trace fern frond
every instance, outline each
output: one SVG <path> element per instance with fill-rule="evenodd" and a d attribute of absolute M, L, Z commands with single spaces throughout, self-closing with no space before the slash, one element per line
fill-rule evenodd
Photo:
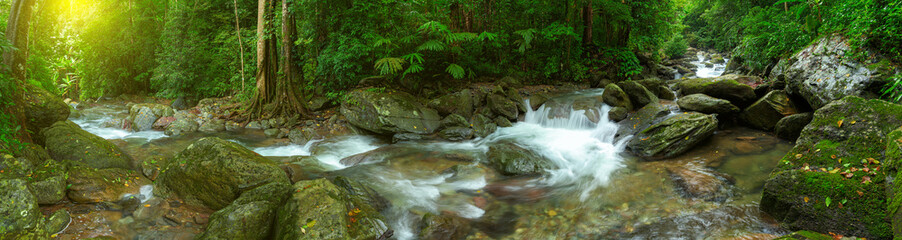
<path fill-rule="evenodd" d="M 489 32 L 483 31 L 485 32 L 480 33 L 477 40 L 479 41 L 483 41 L 487 40 L 491 41 L 495 41 L 495 40 L 498 36 L 497 34 Z"/>
<path fill-rule="evenodd" d="M 460 79 L 464 77 L 466 74 L 466 72 L 463 67 L 460 66 L 456 64 L 451 64 L 446 68 L 446 72 L 456 79 Z"/>
<path fill-rule="evenodd" d="M 403 69 L 403 64 L 404 60 L 400 58 L 383 58 L 378 60 L 377 60 L 374 67 L 379 70 L 381 75 L 387 75 L 394 74 Z"/>
<path fill-rule="evenodd" d="M 519 44 L 519 46 L 518 50 L 522 55 L 527 49 L 531 48 L 531 43 L 535 37 L 536 32 L 537 32 L 535 28 L 531 28 L 529 29 L 528 29 L 516 31 L 514 33 L 519 35 L 524 39 L 515 41 L 515 43 Z"/>
<path fill-rule="evenodd" d="M 412 66 L 411 67 L 416 64 L 421 64 L 424 62 L 423 55 L 419 53 L 413 53 L 400 57 L 403 59 L 409 61 L 409 62 Z"/>
<path fill-rule="evenodd" d="M 388 46 L 392 45 L 392 40 L 387 38 L 381 38 L 374 43 L 374 47 L 379 47 L 384 46 L 388 47 Z"/>
<path fill-rule="evenodd" d="M 436 40 L 431 40 L 426 42 L 425 42 L 416 49 L 419 51 L 427 50 L 434 51 L 443 51 L 445 48 L 445 44 L 440 41 Z"/>
<path fill-rule="evenodd" d="M 417 39 L 417 36 L 415 35 L 408 35 L 410 36 L 406 36 L 400 39 L 399 38 L 399 42 L 406 44 L 410 43 Z"/>
<path fill-rule="evenodd" d="M 478 35 L 474 33 L 466 32 L 461 32 L 459 33 L 451 33 L 446 36 L 445 39 L 447 43 L 464 42 L 472 40 L 478 37 Z"/>
<path fill-rule="evenodd" d="M 419 31 L 426 33 L 434 33 L 438 34 L 443 35 L 450 32 L 449 28 L 443 24 L 440 23 L 436 21 L 430 21 L 425 23 L 418 28 Z"/>
<path fill-rule="evenodd" d="M 416 73 L 423 72 L 421 71 L 425 70 L 421 65 L 417 64 L 412 64 L 411 66 L 407 68 L 403 74 L 404 75 Z"/>

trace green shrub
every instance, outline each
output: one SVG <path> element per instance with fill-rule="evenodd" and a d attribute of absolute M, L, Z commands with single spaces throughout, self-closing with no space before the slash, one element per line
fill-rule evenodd
<path fill-rule="evenodd" d="M 686 52 L 688 47 L 688 43 L 684 38 L 682 34 L 676 34 L 671 40 L 665 43 L 665 53 L 669 58 L 674 59 L 679 58 L 684 56 Z"/>

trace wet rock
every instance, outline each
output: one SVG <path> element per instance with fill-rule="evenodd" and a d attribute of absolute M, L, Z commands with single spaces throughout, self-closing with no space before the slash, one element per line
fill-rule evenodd
<path fill-rule="evenodd" d="M 157 120 L 157 121 L 153 123 L 152 128 L 155 130 L 165 130 L 169 125 L 173 123 L 177 119 L 174 117 L 162 117 L 158 119 Z"/>
<path fill-rule="evenodd" d="M 482 103 L 474 101 L 474 93 L 468 89 L 464 89 L 459 92 L 448 94 L 430 101 L 428 105 L 429 107 L 437 110 L 442 116 L 446 116 L 450 114 L 455 114 L 466 117 L 472 116 L 474 109 L 475 103 Z"/>
<path fill-rule="evenodd" d="M 132 160 L 129 156 L 113 144 L 106 140 L 90 133 L 86 131 L 71 121 L 62 121 L 54 124 L 50 127 L 43 130 L 41 134 L 46 141 L 45 145 L 51 157 L 58 161 L 71 161 L 95 168 L 121 168 L 128 169 Z"/>
<path fill-rule="evenodd" d="M 296 128 L 289 131 L 288 137 L 292 143 L 300 145 L 304 145 L 309 141 L 318 139 L 322 138 L 316 131 L 313 127 L 306 127 L 302 128 Z"/>
<path fill-rule="evenodd" d="M 483 138 L 495 132 L 497 128 L 497 124 L 485 116 L 477 113 L 471 121 L 472 127 L 474 131 L 475 136 Z"/>
<path fill-rule="evenodd" d="M 225 125 L 225 120 L 221 119 L 210 119 L 202 124 L 197 130 L 203 132 L 208 133 L 212 133 L 221 132 L 226 130 Z"/>
<path fill-rule="evenodd" d="M 25 99 L 24 112 L 27 123 L 26 128 L 33 133 L 38 133 L 45 128 L 52 126 L 55 122 L 64 121 L 70 116 L 70 107 L 58 97 L 43 89 L 32 84 L 25 84 L 26 92 L 24 95 Z M 37 139 L 39 144 L 43 142 Z"/>
<path fill-rule="evenodd" d="M 246 128 L 251 129 L 262 129 L 266 128 L 258 121 L 250 121 L 246 126 Z M 268 126 L 268 123 L 267 124 Z"/>
<path fill-rule="evenodd" d="M 523 86 L 522 85 L 520 81 L 513 77 L 508 76 L 497 80 L 495 83 L 500 86 L 507 87 L 511 87 L 515 88 Z"/>
<path fill-rule="evenodd" d="M 776 238 L 778 240 L 827 240 L 836 239 L 832 236 L 811 231 L 801 230 Z"/>
<path fill-rule="evenodd" d="M 466 127 L 453 127 L 447 128 L 442 130 L 439 134 L 442 138 L 451 141 L 460 141 L 469 139 L 473 138 L 474 133 L 473 129 Z"/>
<path fill-rule="evenodd" d="M 443 128 L 458 127 L 469 127 L 470 125 L 466 118 L 460 115 L 456 114 L 450 114 L 441 121 L 441 125 Z"/>
<path fill-rule="evenodd" d="M 27 184 L 24 180 L 16 179 L 0 179 L 0 213 L 0 239 L 50 239 L 44 227 L 43 216 L 33 195 L 27 189 Z"/>
<path fill-rule="evenodd" d="M 469 235 L 471 228 L 468 221 L 456 216 L 450 216 L 446 214 L 438 215 L 428 213 L 423 218 L 420 224 L 420 232 L 419 237 L 420 239 L 443 240 L 453 240 L 466 239 L 467 235 Z"/>
<path fill-rule="evenodd" d="M 786 93 L 780 89 L 776 91 L 772 91 L 762 98 L 744 110 L 740 116 L 742 120 L 759 129 L 766 130 L 772 130 L 779 120 L 787 116 L 799 113 L 798 109 Z"/>
<path fill-rule="evenodd" d="M 470 181 L 478 179 L 484 179 L 487 174 L 488 174 L 487 170 L 480 166 L 468 164 L 459 164 L 448 168 L 442 171 L 442 174 L 451 174 L 446 180 L 449 182 L 462 181 Z"/>
<path fill-rule="evenodd" d="M 45 228 L 47 233 L 53 234 L 58 233 L 64 230 L 70 222 L 71 218 L 68 212 L 64 209 L 59 209 L 52 214 L 48 220 Z"/>
<path fill-rule="evenodd" d="M 319 111 L 324 109 L 330 106 L 329 101 L 328 99 L 322 96 L 315 96 L 309 101 L 307 103 L 308 110 L 313 111 Z"/>
<path fill-rule="evenodd" d="M 892 70 L 891 64 L 886 59 L 873 60 L 874 63 L 864 63 L 846 55 L 853 50 L 848 38 L 840 35 L 824 37 L 798 52 L 794 56 L 780 61 L 772 71 L 770 75 L 770 79 L 782 79 L 786 81 L 788 93 L 803 97 L 814 110 L 826 105 L 832 101 L 841 99 L 846 96 L 856 96 L 866 98 L 875 98 L 880 96 L 880 91 L 886 81 L 887 77 L 894 75 L 897 71 Z M 865 55 L 869 55 L 869 49 L 862 49 Z"/>
<path fill-rule="evenodd" d="M 114 168 L 108 169 L 96 169 L 84 167 L 73 167 L 69 172 L 68 184 L 70 185 L 67 195 L 73 201 L 81 203 L 110 202 L 114 202 L 120 200 L 127 194 L 139 194 L 141 186 L 153 184 L 153 183 L 135 171 Z"/>
<path fill-rule="evenodd" d="M 209 223 L 206 228 L 205 232 L 196 239 L 272 239 L 272 226 L 275 220 L 277 210 L 291 194 L 292 189 L 291 185 L 281 182 L 273 182 L 242 193 L 240 197 L 226 207 L 214 213 L 210 216 Z"/>
<path fill-rule="evenodd" d="M 609 84 L 604 87 L 604 91 L 602 95 L 603 101 L 607 104 L 613 107 L 622 107 L 629 110 L 633 110 L 633 105 L 628 96 L 620 87 L 615 84 Z"/>
<path fill-rule="evenodd" d="M 137 131 L 145 131 L 153 129 L 153 125 L 159 118 L 166 117 L 171 117 L 174 115 L 174 111 L 171 107 L 161 104 L 143 103 L 141 104 L 134 104 L 129 106 L 129 115 L 128 119 L 131 123 L 132 130 Z"/>
<path fill-rule="evenodd" d="M 677 103 L 683 111 L 693 111 L 711 114 L 722 114 L 726 115 L 739 113 L 740 109 L 726 100 L 714 98 L 703 94 L 692 94 L 680 98 Z"/>
<path fill-rule="evenodd" d="M 186 119 L 178 119 L 174 122 L 168 126 L 166 128 L 164 132 L 167 136 L 177 136 L 185 134 L 198 131 L 199 127 L 198 123 L 191 119 Z"/>
<path fill-rule="evenodd" d="M 804 128 L 810 123 L 813 118 L 813 113 L 801 113 L 799 114 L 794 114 L 783 118 L 778 121 L 775 126 L 775 133 L 778 137 L 793 141 L 797 139 L 800 135 Z"/>
<path fill-rule="evenodd" d="M 487 103 L 489 108 L 494 112 L 501 116 L 511 120 L 516 120 L 519 115 L 519 110 L 517 104 L 509 99 L 505 96 L 498 94 L 492 94 L 487 97 Z"/>
<path fill-rule="evenodd" d="M 512 125 L 511 121 L 505 118 L 501 117 L 496 117 L 494 121 L 498 127 L 511 127 Z"/>
<path fill-rule="evenodd" d="M 659 86 L 654 92 L 657 94 L 660 99 L 671 100 L 671 101 L 676 99 L 676 95 L 669 87 L 665 86 Z"/>
<path fill-rule="evenodd" d="M 271 128 L 273 129 L 268 129 L 264 130 L 264 135 L 267 137 L 271 138 L 275 138 L 280 132 L 280 130 L 276 128 Z"/>
<path fill-rule="evenodd" d="M 321 177 L 326 170 L 314 157 L 306 156 L 308 157 L 302 157 L 293 163 L 284 164 L 279 166 L 286 174 L 292 184 L 299 181 L 315 179 Z"/>
<path fill-rule="evenodd" d="M 895 212 L 894 206 L 888 203 L 887 190 L 892 184 L 885 180 L 894 168 L 893 146 L 887 149 L 887 144 L 896 141 L 887 139 L 898 126 L 902 126 L 902 106 L 879 100 L 867 100 L 852 96 L 831 103 L 816 111 L 812 121 L 805 127 L 795 145 L 779 162 L 764 186 L 760 208 L 791 229 L 806 229 L 819 232 L 831 232 L 849 236 L 853 235 L 873 239 L 884 239 L 893 236 L 889 213 Z M 843 199 L 849 199 L 840 209 L 837 203 Z M 880 166 L 879 159 L 892 161 Z M 828 198 L 833 200 L 831 206 L 825 206 Z M 830 168 L 839 169 L 836 173 L 830 173 Z M 859 171 L 852 172 L 852 167 Z"/>
<path fill-rule="evenodd" d="M 635 153 L 639 156 L 647 158 L 670 158 L 681 154 L 689 150 L 696 145 L 711 136 L 717 128 L 718 122 L 716 118 L 712 115 L 707 115 L 699 113 L 687 113 L 671 117 L 664 121 L 649 127 L 640 132 L 628 143 L 627 148 Z"/>
<path fill-rule="evenodd" d="M 729 177 L 723 174 L 707 168 L 706 167 L 691 165 L 667 168 L 667 172 L 671 175 L 677 187 L 683 191 L 689 197 L 702 199 L 712 201 L 722 201 L 727 199 L 730 195 L 728 188 L 733 182 Z"/>
<path fill-rule="evenodd" d="M 412 95 L 402 92 L 381 93 L 370 91 L 356 90 L 347 94 L 348 100 L 342 102 L 341 112 L 352 125 L 380 134 L 406 133 L 429 134 L 439 129 L 441 119 L 436 110 L 427 108 L 418 102 Z"/>
<path fill-rule="evenodd" d="M 158 178 L 155 192 L 164 195 L 170 192 L 179 196 L 191 204 L 201 204 L 215 210 L 221 209 L 240 196 L 243 192 L 258 186 L 273 182 L 279 182 L 288 183 L 288 179 L 284 172 L 273 162 L 235 143 L 213 137 L 209 137 L 198 140 L 190 145 L 183 151 L 177 154 Z"/>
<path fill-rule="evenodd" d="M 624 81 L 617 84 L 629 97 L 632 104 L 636 107 L 644 106 L 650 103 L 657 103 L 659 100 L 655 94 L 650 91 L 640 84 L 634 81 Z"/>
<path fill-rule="evenodd" d="M 412 133 L 397 133 L 392 136 L 392 143 L 404 142 L 405 141 L 417 141 L 430 139 L 433 137 L 429 136 L 420 134 Z"/>
<path fill-rule="evenodd" d="M 490 146 L 487 155 L 490 165 L 500 173 L 506 175 L 526 175 L 539 174 L 543 173 L 554 166 L 551 162 L 540 155 L 530 150 L 511 144 L 504 143 Z"/>
<path fill-rule="evenodd" d="M 636 112 L 620 122 L 621 127 L 618 130 L 618 135 L 623 136 L 636 134 L 639 131 L 643 130 L 670 114 L 670 110 L 663 105 L 655 103 L 656 104 L 649 104 L 636 111 Z"/>
<path fill-rule="evenodd" d="M 278 209 L 275 225 L 275 239 L 375 239 L 384 233 L 387 229 L 387 225 L 379 210 L 378 200 L 374 199 L 375 192 L 349 180 L 340 177 L 332 181 L 325 179 L 295 182 L 291 191 L 291 195 L 283 206 Z"/>
<path fill-rule="evenodd" d="M 749 105 L 755 101 L 756 96 L 752 87 L 743 82 L 751 82 L 760 81 L 760 78 L 754 77 L 735 75 L 727 75 L 714 78 L 702 78 L 685 80 L 677 84 L 682 96 L 700 93 L 716 98 L 728 100 L 733 104 L 741 108 Z"/>
<path fill-rule="evenodd" d="M 546 101 L 550 99 L 550 95 L 549 97 L 548 94 L 542 93 L 537 93 L 530 96 L 529 95 L 528 101 L 529 99 L 529 104 L 532 110 L 538 110 Z"/>
<path fill-rule="evenodd" d="M 239 123 L 231 121 L 227 121 L 225 124 L 225 130 L 228 131 L 233 132 L 242 130 L 244 127 Z"/>
<path fill-rule="evenodd" d="M 609 109 L 608 116 L 609 120 L 616 122 L 619 122 L 627 118 L 629 113 L 627 109 L 622 107 L 615 107 L 610 110 Z"/>
<path fill-rule="evenodd" d="M 38 204 L 53 204 L 59 202 L 65 197 L 66 187 L 66 166 L 49 159 L 46 152 L 39 148 L 34 149 L 30 147 L 27 147 L 19 153 L 20 157 L 17 158 L 10 155 L 0 155 L 0 178 L 7 179 L 23 179 L 27 180 L 29 189 Z M 30 144 L 28 146 L 34 146 Z"/>

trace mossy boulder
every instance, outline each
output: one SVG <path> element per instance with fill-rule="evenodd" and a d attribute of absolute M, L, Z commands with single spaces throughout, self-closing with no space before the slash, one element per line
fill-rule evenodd
<path fill-rule="evenodd" d="M 651 126 L 641 131 L 627 144 L 627 148 L 639 156 L 646 158 L 668 158 L 677 156 L 688 151 L 694 146 L 710 137 L 717 128 L 718 122 L 715 116 L 698 113 L 686 113 L 671 117 L 660 123 Z"/>
<path fill-rule="evenodd" d="M 289 183 L 288 178 L 276 163 L 233 142 L 213 137 L 209 137 L 198 140 L 176 155 L 169 163 L 157 179 L 158 193 L 165 195 L 171 193 L 178 195 L 189 203 L 203 205 L 215 210 L 222 209 L 246 191 L 273 182 Z"/>
<path fill-rule="evenodd" d="M 71 217 L 68 211 L 64 209 L 59 209 L 51 214 L 51 216 L 47 219 L 45 227 L 46 232 L 52 234 L 58 233 L 65 229 L 69 225 L 71 221 Z"/>
<path fill-rule="evenodd" d="M 623 120 L 627 118 L 629 112 L 626 108 L 620 107 L 613 107 L 608 111 L 607 115 L 609 120 L 611 121 L 618 122 Z"/>
<path fill-rule="evenodd" d="M 682 110 L 687 111 L 692 111 L 710 114 L 721 114 L 726 115 L 740 113 L 740 109 L 728 101 L 722 99 L 714 98 L 704 94 L 698 94 L 691 94 L 678 99 L 677 103 Z"/>
<path fill-rule="evenodd" d="M 64 199 L 66 192 L 66 179 L 67 177 L 65 165 L 59 163 L 49 158 L 46 152 L 40 148 L 34 149 L 27 147 L 21 152 L 19 157 L 14 157 L 10 155 L 0 155 L 0 179 L 21 179 L 26 180 L 28 184 L 28 188 L 35 197 L 38 204 L 54 204 Z M 27 153 L 33 151 L 33 153 Z"/>
<path fill-rule="evenodd" d="M 774 240 L 836 240 L 831 236 L 815 232 L 807 231 L 804 230 L 795 232 L 777 238 Z"/>
<path fill-rule="evenodd" d="M 554 164 L 540 155 L 530 150 L 508 143 L 503 143 L 490 146 L 487 155 L 489 163 L 492 167 L 502 174 L 511 176 L 540 174 L 553 167 Z"/>
<path fill-rule="evenodd" d="M 24 112 L 27 123 L 28 130 L 34 133 L 38 133 L 43 129 L 52 126 L 55 122 L 64 121 L 69 117 L 70 111 L 69 107 L 62 99 L 39 87 L 30 84 L 26 84 Z M 42 143 L 40 136 L 36 136 L 37 143 Z"/>
<path fill-rule="evenodd" d="M 787 116 L 779 120 L 776 124 L 774 129 L 777 136 L 781 138 L 794 141 L 798 138 L 805 127 L 810 123 L 813 118 L 813 113 L 807 112 L 809 113 L 792 114 L 794 115 Z"/>
<path fill-rule="evenodd" d="M 617 85 L 612 83 L 605 86 L 602 96 L 604 103 L 605 103 L 613 107 L 622 107 L 626 109 L 630 110 L 634 109 L 634 106 L 626 92 Z"/>
<path fill-rule="evenodd" d="M 744 110 L 740 116 L 742 120 L 754 127 L 763 130 L 772 130 L 779 120 L 788 116 L 799 113 L 798 108 L 784 91 L 778 90 L 776 91 L 772 91 Z"/>
<path fill-rule="evenodd" d="M 51 157 L 58 161 L 70 161 L 94 168 L 117 168 L 130 169 L 132 160 L 130 156 L 110 142 L 86 131 L 71 121 L 60 121 L 41 131 L 41 135 L 45 137 L 45 145 Z"/>
<path fill-rule="evenodd" d="M 281 182 L 273 182 L 242 193 L 240 197 L 226 207 L 215 212 L 210 217 L 210 221 L 206 228 L 205 232 L 196 239 L 231 239 L 242 240 L 265 239 L 272 239 L 273 229 L 272 225 L 275 221 L 277 209 L 281 206 L 290 195 L 293 189 L 290 184 Z"/>
<path fill-rule="evenodd" d="M 450 114 L 441 121 L 441 125 L 443 128 L 460 127 L 469 127 L 470 125 L 466 118 L 461 115 L 455 114 Z"/>
<path fill-rule="evenodd" d="M 893 167 L 882 165 L 881 160 L 887 158 L 887 135 L 902 125 L 902 106 L 879 100 L 868 100 L 852 96 L 831 103 L 816 111 L 813 120 L 803 130 L 793 149 L 782 158 L 764 186 L 760 208 L 782 223 L 785 228 L 796 230 L 802 229 L 820 232 L 832 232 L 843 235 L 865 237 L 871 239 L 890 239 L 893 235 L 888 208 L 886 172 Z"/>
<path fill-rule="evenodd" d="M 136 171 L 115 168 L 107 169 L 98 169 L 76 166 L 69 169 L 69 177 L 67 182 L 70 186 L 67 195 L 72 201 L 82 203 L 111 202 L 115 202 L 120 200 L 127 195 L 136 195 L 140 193 L 140 187 L 146 185 L 152 184 L 152 182 Z"/>
<path fill-rule="evenodd" d="M 474 102 L 474 94 L 470 89 L 465 89 L 458 92 L 448 94 L 432 100 L 428 103 L 428 107 L 437 110 L 440 115 L 445 116 L 451 114 L 455 114 L 466 117 L 472 116 L 476 102 Z"/>
<path fill-rule="evenodd" d="M 385 92 L 357 90 L 347 93 L 347 100 L 341 103 L 341 112 L 352 125 L 380 134 L 391 135 L 395 133 L 405 133 L 430 134 L 439 129 L 441 118 L 436 110 L 424 106 L 413 96 L 404 92 Z"/>
<path fill-rule="evenodd" d="M 618 130 L 618 135 L 622 136 L 635 134 L 658 122 L 659 122 L 669 115 L 671 111 L 666 107 L 659 103 L 652 103 L 654 104 L 649 104 L 641 108 L 634 113 L 629 115 L 627 118 L 619 122 L 620 127 Z"/>
<path fill-rule="evenodd" d="M 902 180 L 902 152 L 902 126 L 889 134 L 887 138 L 886 145 L 885 159 L 886 173 L 888 179 L 894 179 L 894 181 L 887 184 L 886 190 L 888 201 L 887 214 L 891 219 L 893 232 L 894 236 L 902 236 L 902 211 L 899 210 L 902 205 L 902 185 L 894 182 Z"/>
<path fill-rule="evenodd" d="M 195 132 L 199 130 L 199 124 L 192 119 L 182 118 L 178 118 L 170 124 L 165 128 L 164 133 L 169 136 L 176 136 L 181 135 L 187 133 Z"/>
<path fill-rule="evenodd" d="M 420 224 L 420 229 L 419 239 L 442 240 L 459 240 L 466 239 L 471 230 L 471 227 L 467 220 L 461 218 L 461 217 L 444 214 L 439 215 L 428 213 L 422 217 L 423 218 Z"/>
<path fill-rule="evenodd" d="M 516 120 L 519 115 L 519 109 L 517 103 L 509 99 L 505 96 L 500 94 L 492 94 L 487 97 L 487 105 L 492 111 L 500 116 L 504 117 L 511 120 Z"/>
<path fill-rule="evenodd" d="M 387 225 L 376 201 L 373 197 L 375 193 L 371 190 L 343 177 L 339 177 L 334 180 L 321 179 L 297 182 L 293 186 L 291 193 L 285 204 L 278 209 L 275 230 L 275 239 L 347 239 L 364 240 L 376 239 L 387 230 Z"/>
<path fill-rule="evenodd" d="M 493 133 L 497 130 L 497 124 L 493 121 L 487 117 L 481 114 L 476 114 L 471 120 L 472 128 L 474 131 L 475 136 L 481 137 L 483 138 Z"/>
<path fill-rule="evenodd" d="M 659 101 L 657 96 L 642 85 L 634 81 L 625 81 L 615 84 L 619 87 L 629 96 L 630 101 L 634 107 L 641 107 L 646 105 L 650 103 L 655 103 Z"/>
<path fill-rule="evenodd" d="M 752 87 L 739 81 L 747 81 L 747 77 L 735 75 L 728 75 L 714 78 L 702 78 L 685 80 L 677 84 L 682 96 L 700 93 L 716 98 L 728 100 L 733 104 L 741 108 L 748 106 L 755 101 L 756 95 Z"/>
<path fill-rule="evenodd" d="M 43 215 L 34 196 L 28 191 L 26 181 L 19 179 L 0 179 L 0 211 L 0 239 L 50 239 L 45 229 Z"/>

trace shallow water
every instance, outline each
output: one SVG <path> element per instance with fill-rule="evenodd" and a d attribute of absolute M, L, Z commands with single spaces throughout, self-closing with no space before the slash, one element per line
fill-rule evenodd
<path fill-rule="evenodd" d="M 729 61 L 729 59 L 724 58 L 725 62 L 720 64 L 715 64 L 711 67 L 707 67 L 705 64 L 706 60 L 700 51 L 697 57 L 697 61 L 692 61 L 691 63 L 697 66 L 696 76 L 699 78 L 708 78 L 720 76 L 725 72 L 726 66 Z"/>
<path fill-rule="evenodd" d="M 784 232 L 756 207 L 767 174 L 791 145 L 762 132 L 740 128 L 719 131 L 712 138 L 690 152 L 675 159 L 657 162 L 644 162 L 625 152 L 624 147 L 630 136 L 616 137 L 618 125 L 607 120 L 607 105 L 594 110 L 601 114 L 599 123 L 591 122 L 584 112 L 571 109 L 573 103 L 599 97 L 604 90 L 587 90 L 557 97 L 553 106 L 547 105 L 526 114 L 522 121 L 509 128 L 502 128 L 486 138 L 460 142 L 418 141 L 393 144 L 372 136 L 343 136 L 309 142 L 303 146 L 264 137 L 261 130 L 248 130 L 238 133 L 194 134 L 169 138 L 159 132 L 133 133 L 99 126 L 102 122 L 125 114 L 115 107 L 100 107 L 84 111 L 83 118 L 72 119 L 88 131 L 119 142 L 136 159 L 170 158 L 195 140 L 207 136 L 215 136 L 239 143 L 260 154 L 282 161 L 291 156 L 310 156 L 327 169 L 370 185 L 392 204 L 384 213 L 397 239 L 416 239 L 420 220 L 425 213 L 453 215 L 466 219 L 475 229 L 468 239 L 559 239 L 582 238 L 617 239 L 714 239 L 749 236 L 779 235 Z M 501 143 L 512 143 L 534 151 L 550 160 L 556 166 L 539 176 L 516 178 L 501 176 L 485 164 L 488 147 Z M 727 174 L 735 184 L 724 184 L 721 197 L 711 200 L 690 197 L 669 172 L 680 167 L 707 174 Z M 353 166 L 344 165 L 340 160 L 365 153 L 367 161 Z"/>

